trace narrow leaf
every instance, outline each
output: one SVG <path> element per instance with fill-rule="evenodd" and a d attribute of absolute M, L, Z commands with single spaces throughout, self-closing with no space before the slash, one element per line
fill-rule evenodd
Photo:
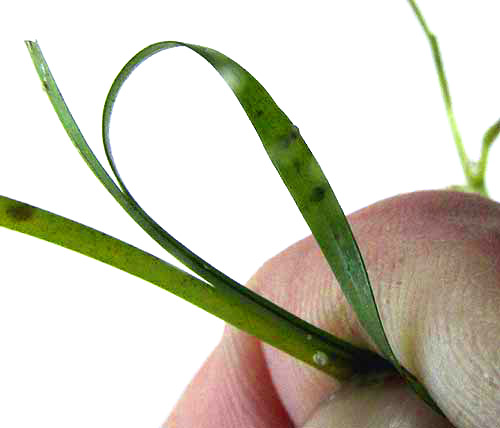
<path fill-rule="evenodd" d="M 330 186 L 319 165 L 302 138 L 298 129 L 281 110 L 260 83 L 242 67 L 220 52 L 201 46 L 171 41 L 157 43 L 147 47 L 134 56 L 123 68 L 115 79 L 106 99 L 103 116 L 103 139 L 107 157 L 123 191 L 131 197 L 113 159 L 109 136 L 110 119 L 114 103 L 121 87 L 136 67 L 148 58 L 163 50 L 181 46 L 191 49 L 207 60 L 220 74 L 235 94 L 258 134 L 272 162 L 276 168 L 309 226 L 321 249 L 337 278 L 347 299 L 357 314 L 361 323 L 381 351 L 413 386 L 426 402 L 437 408 L 423 386 L 398 363 L 384 332 L 363 260 L 346 218 Z"/>
<path fill-rule="evenodd" d="M 113 159 L 109 136 L 109 128 L 112 109 L 120 88 L 136 67 L 146 59 L 163 50 L 179 46 L 188 47 L 206 59 L 221 75 L 232 89 L 255 128 L 270 158 L 289 190 L 312 231 L 350 303 L 354 307 L 363 326 L 387 358 L 397 363 L 383 330 L 362 258 L 344 214 L 317 162 L 300 135 L 299 130 L 278 107 L 264 88 L 244 69 L 225 55 L 208 48 L 176 42 L 162 42 L 147 47 L 133 57 L 121 71 L 115 80 L 106 99 L 103 116 L 103 138 L 108 159 L 115 175 L 123 191 L 133 200 L 120 175 Z"/>
<path fill-rule="evenodd" d="M 311 350 L 303 346 L 303 324 L 291 325 L 282 321 L 280 314 L 269 310 L 264 306 L 252 304 L 236 293 L 223 294 L 211 285 L 148 253 L 102 232 L 42 209 L 0 195 L 0 226 L 33 236 L 75 251 L 129 273 L 154 284 L 182 298 L 244 331 L 306 362 L 311 364 Z M 333 364 L 319 368 L 329 374 L 342 379 L 348 378 L 354 373 L 387 370 L 388 366 L 374 354 L 371 356 L 354 348 L 354 353 L 348 352 L 352 345 L 346 347 L 335 345 L 337 339 L 312 326 L 308 326 L 305 334 L 310 335 L 305 341 L 336 356 Z M 368 367 L 356 367 L 360 362 Z"/>
<path fill-rule="evenodd" d="M 104 169 L 86 142 L 61 95 L 37 42 L 26 42 L 36 69 L 52 104 L 71 140 L 95 175 L 132 218 L 154 239 L 163 247 L 214 287 L 219 299 L 227 299 L 234 308 L 235 314 L 229 322 L 277 348 L 329 374 L 342 379 L 348 378 L 351 374 L 388 370 L 388 364 L 377 355 L 367 350 L 360 349 L 327 333 L 304 321 L 229 278 L 211 266 L 177 241 L 157 224 L 139 205 L 126 189 L 122 191 Z M 317 351 L 327 354 L 329 364 L 317 364 L 313 358 Z M 225 320 L 229 319 L 219 315 L 217 310 L 209 311 Z M 268 320 L 261 324 L 260 319 Z"/>
<path fill-rule="evenodd" d="M 191 269 L 212 284 L 225 291 L 238 290 L 241 294 L 278 313 L 283 310 L 258 297 L 201 259 L 166 232 L 143 211 L 127 189 L 113 159 L 109 138 L 109 126 L 112 109 L 120 88 L 136 67 L 148 58 L 162 50 L 182 46 L 189 48 L 203 57 L 218 71 L 235 94 L 257 132 L 268 154 L 309 226 L 348 300 L 357 314 L 361 323 L 381 351 L 410 383 L 426 402 L 439 411 L 423 386 L 399 364 L 392 351 L 382 326 L 363 260 L 346 218 L 323 172 L 302 138 L 298 129 L 278 107 L 264 88 L 243 68 L 226 56 L 214 50 L 200 46 L 171 41 L 157 43 L 147 47 L 134 56 L 122 69 L 113 83 L 105 103 L 103 118 L 103 138 L 107 157 L 121 188 L 121 197 L 127 202 L 122 205 L 143 228 L 165 248 Z M 103 169 L 94 156 L 88 164 L 94 170 Z M 315 360 L 316 352 L 313 356 L 313 362 L 322 367 L 322 361 L 329 361 L 328 357 Z M 77 145 L 88 147 L 82 137 Z M 292 321 L 288 314 L 281 313 L 282 317 Z M 38 61 L 43 60 L 40 51 Z M 34 51 L 36 47 L 31 46 L 29 51 Z M 80 152 L 85 153 L 84 149 L 80 147 Z"/>

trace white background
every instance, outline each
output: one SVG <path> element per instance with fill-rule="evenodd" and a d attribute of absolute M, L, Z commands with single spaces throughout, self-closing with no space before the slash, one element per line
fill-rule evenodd
<path fill-rule="evenodd" d="M 177 40 L 215 48 L 241 64 L 260 81 L 297 126 L 321 164 L 346 214 L 395 194 L 464 182 L 448 124 L 428 44 L 406 1 L 228 1 L 166 0 L 159 2 L 95 2 L 41 1 L 10 2 L 0 10 L 1 81 L 0 124 L 0 193 L 68 217 L 111 234 L 169 261 L 173 260 L 134 223 L 97 181 L 65 135 L 39 82 L 23 40 L 37 38 L 65 98 L 87 140 L 101 160 L 105 161 L 100 141 L 100 119 L 104 98 L 116 74 L 131 56 L 151 42 Z M 223 322 L 148 283 L 86 257 L 18 233 L 0 229 L 0 427 L 19 428 L 33 427 L 154 428 L 160 426 L 194 373 L 220 338 Z M 144 208 L 175 237 L 233 278 L 244 283 L 265 260 L 308 234 L 308 229 L 266 155 L 243 110 L 221 78 L 203 59 L 185 48 L 176 48 L 153 57 L 128 80 L 117 102 L 111 133 L 115 157 L 127 184 Z M 483 133 L 500 115 L 499 2 L 419 1 L 430 26 L 439 39 L 461 133 L 471 156 L 477 158 Z M 488 180 L 492 197 L 500 199 L 499 173 L 500 149 L 493 147 Z"/>

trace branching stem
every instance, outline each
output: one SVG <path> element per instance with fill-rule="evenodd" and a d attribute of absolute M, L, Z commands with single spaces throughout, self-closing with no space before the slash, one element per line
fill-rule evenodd
<path fill-rule="evenodd" d="M 488 154 L 492 143 L 500 132 L 500 120 L 490 127 L 486 133 L 483 139 L 481 155 L 479 162 L 474 162 L 467 156 L 453 111 L 451 98 L 438 43 L 436 36 L 431 32 L 423 16 L 414 0 L 408 0 L 428 40 L 430 44 L 436 69 L 449 122 L 459 157 L 466 179 L 466 186 L 453 186 L 459 190 L 478 193 L 488 198 L 488 194 L 485 184 L 485 176 Z"/>

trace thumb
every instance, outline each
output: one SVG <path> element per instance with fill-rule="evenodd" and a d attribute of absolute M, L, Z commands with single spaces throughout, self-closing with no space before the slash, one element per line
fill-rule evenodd
<path fill-rule="evenodd" d="M 454 425 L 460 428 L 489 428 L 499 426 L 500 409 L 500 204 L 475 195 L 444 191 L 428 191 L 398 196 L 378 203 L 348 217 L 366 264 L 385 331 L 398 360 L 424 384 L 435 401 Z M 305 319 L 360 346 L 374 347 L 343 298 L 339 288 L 313 240 L 309 238 L 293 246 L 267 263 L 253 279 L 253 288 Z M 327 383 L 290 360 L 271 347 L 263 345 L 264 354 L 276 388 L 292 418 L 308 413 L 296 392 L 314 390 L 314 396 L 327 396 Z"/>
<path fill-rule="evenodd" d="M 393 199 L 382 211 L 392 218 L 381 231 L 385 237 L 366 247 L 367 258 L 385 260 L 386 275 L 378 269 L 373 279 L 377 284 L 376 297 L 382 308 L 382 319 L 398 359 L 423 382 L 440 407 L 457 427 L 498 427 L 500 416 L 500 205 L 477 196 L 451 192 L 424 192 Z M 360 217 L 377 216 L 375 205 L 374 214 L 364 213 Z"/>

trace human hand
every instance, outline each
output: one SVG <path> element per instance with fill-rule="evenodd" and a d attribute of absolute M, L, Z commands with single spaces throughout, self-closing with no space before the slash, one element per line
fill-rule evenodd
<path fill-rule="evenodd" d="M 387 379 L 381 384 L 364 386 L 339 381 L 228 325 L 221 341 L 186 390 L 164 426 L 170 428 L 301 427 L 312 428 L 415 427 L 500 428 L 500 204 L 472 194 L 442 191 L 428 191 L 402 195 L 379 202 L 349 216 L 349 221 L 365 261 L 386 333 L 398 360 L 422 382 L 450 421 L 435 413 L 398 378 Z M 313 238 L 309 237 L 292 246 L 266 263 L 249 281 L 248 286 L 289 311 L 331 333 L 358 346 L 376 350 L 369 337 L 364 333 Z"/>

